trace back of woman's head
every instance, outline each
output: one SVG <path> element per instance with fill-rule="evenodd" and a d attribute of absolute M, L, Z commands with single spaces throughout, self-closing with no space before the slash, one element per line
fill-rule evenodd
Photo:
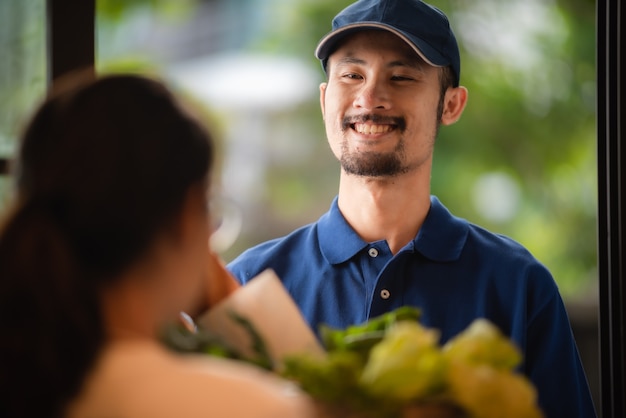
<path fill-rule="evenodd" d="M 69 398 L 76 394 L 104 339 L 104 333 L 97 293 L 139 259 L 150 247 L 151 242 L 174 222 L 191 187 L 207 181 L 213 153 L 210 139 L 198 123 L 189 116 L 161 83 L 137 76 L 119 76 L 106 77 L 78 85 L 50 96 L 33 117 L 23 136 L 16 164 L 16 201 L 0 232 L 0 316 L 2 320 L 0 392 L 0 414 L 29 416 L 44 411 L 47 416 L 58 415 Z"/>
<path fill-rule="evenodd" d="M 58 221 L 75 245 L 79 260 L 93 273 L 112 275 L 129 263 L 178 210 L 189 186 L 204 179 L 209 165 L 210 150 L 206 135 L 195 121 L 191 120 L 162 85 L 148 79 L 131 76 L 112 76 L 51 99 L 39 112 L 25 134 L 18 160 L 17 189 L 21 200 L 48 204 Z"/>

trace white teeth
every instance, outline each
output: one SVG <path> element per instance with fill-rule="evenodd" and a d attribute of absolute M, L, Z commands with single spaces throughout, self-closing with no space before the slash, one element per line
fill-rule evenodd
<path fill-rule="evenodd" d="M 391 125 L 383 125 L 361 124 L 355 124 L 355 129 L 358 133 L 365 134 L 377 134 L 389 132 L 391 129 Z"/>

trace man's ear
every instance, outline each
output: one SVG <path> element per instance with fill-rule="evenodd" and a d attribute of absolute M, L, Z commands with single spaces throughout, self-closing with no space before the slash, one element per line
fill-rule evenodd
<path fill-rule="evenodd" d="M 462 86 L 450 88 L 445 93 L 443 110 L 441 118 L 441 123 L 444 125 L 450 125 L 456 122 L 460 117 L 466 105 L 468 97 L 468 89 Z"/>
<path fill-rule="evenodd" d="M 325 97 L 327 86 L 327 82 L 322 82 L 319 87 L 320 91 L 320 104 L 323 120 L 325 117 Z"/>

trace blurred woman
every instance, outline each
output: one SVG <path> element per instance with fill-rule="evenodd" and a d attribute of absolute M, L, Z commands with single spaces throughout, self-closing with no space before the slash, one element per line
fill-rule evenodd
<path fill-rule="evenodd" d="M 311 417 L 309 400 L 288 383 L 250 366 L 206 356 L 178 356 L 162 348 L 158 339 L 162 325 L 175 321 L 181 311 L 198 312 L 234 289 L 235 285 L 218 260 L 208 252 L 209 222 L 206 199 L 213 154 L 211 138 L 161 83 L 143 77 L 118 75 L 87 81 L 52 94 L 38 110 L 23 135 L 16 163 L 16 195 L 0 229 L 0 394 L 0 416 L 19 417 Z"/>

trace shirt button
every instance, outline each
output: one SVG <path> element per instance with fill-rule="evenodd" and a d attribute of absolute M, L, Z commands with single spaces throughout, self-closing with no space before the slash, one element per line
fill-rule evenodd
<path fill-rule="evenodd" d="M 385 299 L 389 299 L 390 295 L 390 294 L 389 290 L 385 289 L 382 289 L 380 293 L 381 298 L 387 300 Z"/>
<path fill-rule="evenodd" d="M 375 248 L 370 248 L 368 251 L 369 256 L 373 258 L 377 257 L 379 253 L 377 249 Z"/>

